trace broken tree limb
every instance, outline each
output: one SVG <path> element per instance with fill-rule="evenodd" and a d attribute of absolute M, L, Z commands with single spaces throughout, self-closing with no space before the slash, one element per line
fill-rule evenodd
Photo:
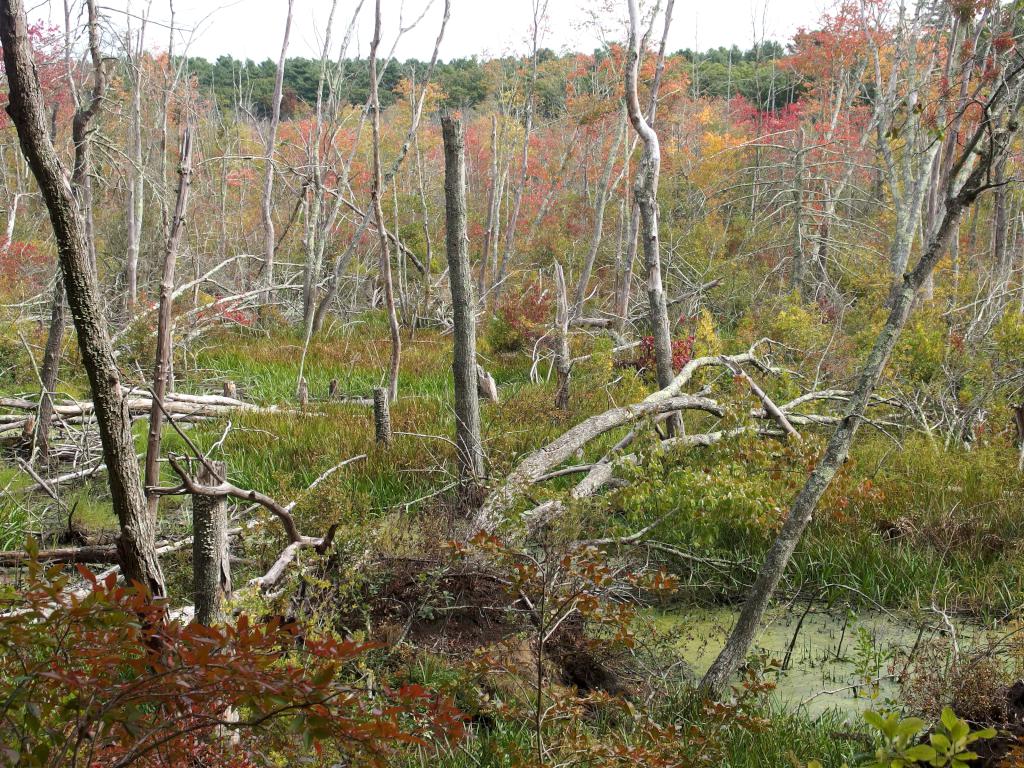
<path fill-rule="evenodd" d="M 716 401 L 705 398 L 679 394 L 702 367 L 736 365 L 748 363 L 770 372 L 770 367 L 755 356 L 757 348 L 769 340 L 761 340 L 753 345 L 747 352 L 734 355 L 701 357 L 690 360 L 667 386 L 648 396 L 644 401 L 630 406 L 615 408 L 590 418 L 569 430 L 550 444 L 526 457 L 506 479 L 504 484 L 490 494 L 474 518 L 474 530 L 494 531 L 517 501 L 525 489 L 555 468 L 593 439 L 613 429 L 630 424 L 645 416 L 672 413 L 690 409 L 703 410 L 720 417 L 724 414 Z M 594 475 L 590 482 L 585 478 L 579 488 L 580 492 L 588 491 L 592 487 L 598 488 L 612 479 L 605 468 L 595 467 L 591 471 Z"/>
<path fill-rule="evenodd" d="M 722 417 L 723 411 L 715 401 L 707 398 L 685 395 L 646 401 L 628 406 L 615 408 L 589 418 L 569 430 L 551 443 L 526 457 L 506 479 L 502 486 L 491 493 L 473 520 L 475 530 L 494 531 L 528 486 L 573 455 L 593 439 L 613 429 L 630 424 L 646 416 L 683 410 L 701 410 Z"/>
<path fill-rule="evenodd" d="M 496 403 L 500 401 L 497 385 L 494 377 L 479 364 L 477 364 L 477 387 L 479 396 L 484 398 L 491 402 Z"/>
<path fill-rule="evenodd" d="M 654 402 L 674 397 L 689 383 L 697 371 L 704 367 L 715 366 L 722 366 L 727 367 L 731 364 L 739 365 L 745 363 L 752 364 L 763 370 L 771 372 L 771 368 L 756 356 L 756 350 L 762 345 L 771 342 L 767 339 L 762 339 L 756 343 L 746 352 L 733 355 L 695 357 L 685 364 L 669 385 L 648 396 L 643 402 Z"/>
<path fill-rule="evenodd" d="M 172 488 L 154 488 L 150 489 L 155 495 L 180 495 L 184 493 L 214 497 L 231 497 L 259 504 L 278 517 L 291 542 L 301 542 L 303 538 L 298 530 L 290 510 L 270 497 L 256 490 L 242 489 L 225 480 L 215 485 L 202 485 L 188 474 L 181 465 L 177 457 L 169 456 L 167 460 L 174 471 L 182 481 L 182 485 Z"/>
<path fill-rule="evenodd" d="M 320 554 L 326 552 L 333 540 L 337 526 L 333 526 L 323 538 L 304 537 L 299 541 L 293 542 L 284 549 L 275 562 L 265 575 L 251 579 L 248 584 L 249 587 L 258 589 L 265 594 L 280 582 L 291 563 L 295 561 L 300 551 L 304 549 L 314 549 Z"/>
<path fill-rule="evenodd" d="M 737 364 L 726 360 L 727 367 L 737 376 L 742 378 L 755 396 L 761 401 L 765 411 L 779 426 L 786 435 L 800 442 L 802 438 L 785 414 L 753 379 Z"/>

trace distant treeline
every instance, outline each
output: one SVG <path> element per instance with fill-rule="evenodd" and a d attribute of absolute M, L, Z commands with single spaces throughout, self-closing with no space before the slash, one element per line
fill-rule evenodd
<path fill-rule="evenodd" d="M 778 109 L 798 99 L 802 86 L 781 61 L 787 53 L 779 43 L 766 42 L 747 50 L 720 48 L 698 53 L 688 50 L 679 51 L 669 58 L 682 59 L 691 73 L 692 95 L 725 98 L 741 95 L 762 110 Z M 262 117 L 270 114 L 277 65 L 270 58 L 260 63 L 221 55 L 214 63 L 201 58 L 189 58 L 187 67 L 205 93 L 213 97 L 221 109 L 233 110 L 240 106 Z M 467 110 L 495 95 L 501 81 L 508 82 L 508 77 L 523 76 L 527 61 L 510 58 L 488 61 L 471 58 L 462 58 L 436 64 L 433 80 L 442 88 L 448 106 Z M 294 56 L 286 61 L 281 114 L 286 120 L 315 102 L 321 74 L 319 60 Z M 559 61 L 568 64 L 572 54 L 561 57 L 546 48 L 538 53 L 542 71 L 535 94 L 538 112 L 553 118 L 565 109 L 564 75 L 571 67 L 557 67 Z M 350 59 L 330 64 L 324 88 L 338 87 L 340 99 L 352 104 L 365 104 L 369 91 L 369 68 L 367 59 Z M 380 86 L 380 100 L 385 108 L 400 98 L 399 85 L 405 79 L 423 80 L 429 63 L 411 59 L 403 61 L 390 60 L 383 69 Z M 608 54 L 600 50 L 594 54 L 597 63 Z"/>

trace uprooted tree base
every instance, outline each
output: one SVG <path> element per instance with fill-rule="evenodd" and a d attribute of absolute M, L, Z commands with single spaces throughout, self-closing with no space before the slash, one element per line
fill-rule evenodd
<path fill-rule="evenodd" d="M 380 575 L 373 584 L 368 584 L 356 600 L 366 610 L 349 612 L 338 617 L 338 628 L 351 629 L 367 626 L 367 619 L 375 633 L 391 647 L 407 646 L 442 657 L 453 664 L 465 665 L 484 655 L 492 657 L 499 672 L 519 678 L 527 685 L 535 684 L 537 657 L 537 629 L 534 616 L 523 595 L 510 594 L 507 581 L 476 563 L 453 564 L 441 558 L 381 557 L 371 569 Z M 544 643 L 545 682 L 572 688 L 580 693 L 599 692 L 634 699 L 643 696 L 647 685 L 632 653 L 624 647 L 595 641 L 597 636 L 584 618 L 574 613 Z M 321 599 L 331 600 L 331 587 L 326 588 L 327 594 L 313 595 L 307 586 L 291 605 L 297 615 L 305 613 Z"/>

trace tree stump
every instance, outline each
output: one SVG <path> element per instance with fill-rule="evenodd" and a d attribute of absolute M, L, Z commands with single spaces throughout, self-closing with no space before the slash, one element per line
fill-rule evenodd
<path fill-rule="evenodd" d="M 477 386 L 479 396 L 491 402 L 498 403 L 500 399 L 496 382 L 493 376 L 478 364 L 477 367 Z"/>
<path fill-rule="evenodd" d="M 223 600 L 231 595 L 231 586 L 226 497 L 192 495 L 193 519 L 193 587 L 196 621 L 209 627 L 223 619 Z M 217 479 L 204 464 L 197 476 L 197 481 L 200 485 L 215 486 L 226 476 L 224 462 L 211 462 L 221 477 Z"/>
<path fill-rule="evenodd" d="M 392 431 L 389 407 L 388 394 L 386 388 L 378 387 L 373 390 L 374 416 L 374 421 L 376 442 L 381 445 L 388 446 L 392 443 Z"/>

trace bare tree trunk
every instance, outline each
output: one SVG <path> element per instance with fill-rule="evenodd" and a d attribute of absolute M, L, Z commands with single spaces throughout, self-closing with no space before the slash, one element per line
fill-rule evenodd
<path fill-rule="evenodd" d="M 375 216 L 374 206 L 372 204 L 362 215 L 360 222 L 347 248 L 339 253 L 323 294 L 313 314 L 311 333 L 318 332 L 329 309 L 336 296 L 343 271 L 371 220 L 375 220 L 379 233 L 387 237 L 383 219 Z M 418 97 L 409 130 L 397 156 L 378 187 L 378 201 L 389 183 L 395 178 L 412 144 L 413 138 L 418 128 L 427 96 L 427 87 L 431 80 L 450 15 L 450 0 L 445 0 L 442 21 L 431 59 L 424 77 L 425 84 Z M 377 89 L 377 82 L 371 78 L 371 98 Z M 377 64 L 375 55 L 370 61 L 376 71 Z M 392 235 L 398 247 L 401 247 L 396 236 Z M 361 0 L 357 6 L 357 13 L 362 4 Z M 406 256 L 411 256 L 410 252 L 406 251 Z M 377 115 L 378 109 L 372 112 Z"/>
<path fill-rule="evenodd" d="M 16 127 L 22 149 L 37 181 L 53 226 L 68 301 L 75 324 L 81 355 L 91 385 L 113 504 L 121 529 L 118 545 L 126 577 L 147 586 L 156 597 L 165 594 L 164 580 L 155 549 L 155 530 L 147 510 L 134 449 L 130 415 L 123 394 L 106 323 L 100 309 L 99 285 L 91 267 L 84 219 L 70 185 L 65 167 L 60 161 L 48 134 L 47 118 L 35 70 L 22 0 L 0 0 L 0 34 L 9 88 L 8 113 Z"/>
<path fill-rule="evenodd" d="M 196 621 L 206 626 L 211 626 L 223 620 L 223 601 L 231 595 L 231 584 L 226 497 L 194 494 L 192 498 L 193 522 L 193 591 Z M 196 480 L 199 485 L 213 487 L 220 485 L 226 477 L 226 469 L 223 462 L 211 462 L 212 467 L 220 476 L 215 476 L 205 465 L 200 467 Z"/>
<path fill-rule="evenodd" d="M 144 46 L 146 19 L 144 15 L 136 42 L 128 36 L 128 66 L 132 83 L 131 98 L 130 144 L 131 160 L 129 169 L 128 192 L 126 204 L 127 224 L 127 242 L 125 274 L 127 295 L 127 312 L 130 320 L 134 315 L 138 296 L 138 270 L 144 210 L 144 181 L 142 131 L 142 58 Z"/>
<path fill-rule="evenodd" d="M 58 273 L 55 283 L 51 311 L 51 317 L 40 374 L 42 388 L 36 425 L 35 448 L 41 464 L 45 465 L 49 464 L 49 439 L 54 410 L 54 397 L 58 381 L 58 376 L 66 323 L 66 306 L 65 291 L 62 278 Z"/>
<path fill-rule="evenodd" d="M 630 227 L 624 261 L 616 299 L 616 312 L 620 331 L 628 323 L 629 307 L 641 220 L 641 214 L 634 195 L 634 200 L 631 209 Z M 668 35 L 674 6 L 674 0 L 669 0 L 666 6 L 664 27 L 655 69 L 655 76 L 651 87 L 647 115 L 647 122 L 652 131 L 657 115 L 658 96 L 664 69 Z M 640 49 L 636 65 L 639 70 L 639 57 L 644 52 Z M 634 143 L 627 155 L 632 154 Z M 654 16 L 650 23 L 654 24 Z M 640 48 L 644 47 L 641 42 Z"/>
<path fill-rule="evenodd" d="M 262 202 L 262 212 L 264 231 L 264 283 L 268 289 L 264 302 L 268 303 L 273 300 L 272 291 L 274 280 L 276 242 L 272 211 L 274 176 L 274 153 L 278 128 L 280 120 L 280 111 L 282 99 L 284 70 L 292 20 L 294 0 L 288 0 L 286 17 L 281 51 L 277 65 L 272 105 L 272 112 L 265 145 L 265 171 Z"/>
<path fill-rule="evenodd" d="M 611 177 L 614 169 L 616 157 L 625 135 L 627 122 L 624 115 L 614 144 L 609 153 L 602 175 L 594 208 L 594 223 L 590 244 L 576 288 L 572 309 L 573 317 L 581 316 L 588 286 L 593 268 L 602 240 L 606 205 L 611 193 Z"/>
<path fill-rule="evenodd" d="M 378 227 L 380 257 L 379 262 L 380 272 L 389 324 L 391 340 L 391 349 L 388 388 L 388 401 L 393 402 L 398 398 L 398 380 L 401 357 L 402 343 L 399 323 L 396 309 L 391 265 L 389 241 L 387 237 L 381 201 L 384 185 L 381 164 L 380 117 L 380 105 L 377 80 L 377 53 L 381 36 L 381 17 L 380 0 L 375 1 L 375 13 L 374 34 L 370 51 L 370 107 L 372 111 L 373 161 L 374 174 L 371 198 L 373 215 Z"/>
<path fill-rule="evenodd" d="M 804 127 L 800 126 L 797 130 L 797 146 L 794 152 L 794 203 L 795 207 L 794 224 L 793 263 L 790 282 L 791 289 L 799 289 L 802 296 L 806 290 L 805 262 L 803 228 L 805 172 L 805 153 L 806 133 Z"/>
<path fill-rule="evenodd" d="M 12 201 L 7 212 L 7 217 L 5 237 L 4 241 L 0 247 L 0 255 L 6 255 L 9 251 L 10 245 L 13 240 L 15 231 L 19 202 L 23 193 L 17 192 L 13 194 Z"/>
<path fill-rule="evenodd" d="M 672 363 L 671 330 L 668 318 L 667 304 L 662 281 L 660 257 L 659 210 L 657 195 L 660 170 L 660 146 L 658 137 L 641 112 L 637 89 L 637 81 L 640 55 L 639 22 L 636 0 L 628 0 L 630 19 L 630 49 L 626 69 L 626 98 L 629 117 L 635 130 L 644 144 L 644 152 L 638 169 L 634 192 L 641 219 L 641 229 L 647 270 L 650 319 L 656 357 L 658 387 L 663 388 L 669 386 L 674 378 Z M 666 30 L 671 20 L 671 6 L 666 13 Z"/>
<path fill-rule="evenodd" d="M 305 358 L 314 320 L 317 288 L 326 245 L 341 205 L 341 197 L 339 193 L 327 217 L 322 216 L 324 197 L 324 168 L 321 145 L 324 140 L 324 108 L 323 99 L 325 88 L 329 87 L 329 57 L 334 18 L 338 0 L 333 0 L 328 17 L 320 60 L 315 107 L 315 117 L 307 143 L 308 170 L 306 183 L 303 188 L 303 202 L 302 207 L 306 224 L 303 242 L 306 255 L 304 267 L 303 300 L 303 324 L 307 331 L 300 368 L 300 379 L 304 368 Z M 346 37 L 343 49 L 348 46 Z"/>
<path fill-rule="evenodd" d="M 616 304 L 616 315 L 621 331 L 629 321 L 629 307 L 632 288 L 633 275 L 638 246 L 638 238 L 640 222 L 640 211 L 634 200 L 630 208 L 630 216 L 626 247 L 618 288 Z"/>
<path fill-rule="evenodd" d="M 71 184 L 79 206 L 83 212 L 90 270 L 96 273 L 96 259 L 92 223 L 91 160 L 89 126 L 100 107 L 107 83 L 99 45 L 98 19 L 94 0 L 87 2 L 89 47 L 93 70 L 93 87 L 88 104 L 80 104 L 69 63 L 68 75 L 76 105 L 72 128 L 74 158 Z M 35 436 L 36 449 L 44 464 L 49 462 L 49 431 L 52 425 L 53 405 L 52 398 L 57 386 L 66 324 L 66 307 L 64 281 L 58 274 L 55 284 L 51 318 L 40 376 L 42 389 Z M 66 35 L 70 35 L 69 7 L 65 5 Z M 52 144 L 55 133 L 55 124 L 51 122 L 49 135 Z"/>
<path fill-rule="evenodd" d="M 417 134 L 414 138 L 414 152 L 416 163 L 418 195 L 421 209 L 422 225 L 425 246 L 423 280 L 423 285 L 420 314 L 423 318 L 429 316 L 431 299 L 432 263 L 433 255 L 428 208 L 425 189 L 422 157 L 419 147 Z"/>
<path fill-rule="evenodd" d="M 994 278 L 991 294 L 997 307 L 1001 307 L 1006 301 L 1004 295 L 1009 287 L 1012 272 L 1013 256 L 1012 250 L 1008 246 L 1008 231 L 1010 218 L 1008 214 L 1009 202 L 1006 175 L 1006 166 L 1007 158 L 1003 155 L 996 164 L 994 183 L 996 187 L 994 192 L 993 253 Z"/>
<path fill-rule="evenodd" d="M 1012 407 L 1013 415 L 1013 419 L 1015 427 L 1015 441 L 1018 452 L 1018 463 L 1017 468 L 1018 472 L 1024 472 L 1024 402 Z"/>
<path fill-rule="evenodd" d="M 482 246 L 478 277 L 478 297 L 482 302 L 486 293 L 486 282 L 487 268 L 493 243 L 497 238 L 497 229 L 499 202 L 500 198 L 498 162 L 498 119 L 496 115 L 492 115 L 491 136 L 491 154 L 487 221 Z"/>
<path fill-rule="evenodd" d="M 567 411 L 569 407 L 571 367 L 571 357 L 568 336 L 570 315 L 568 303 L 567 288 L 562 267 L 556 261 L 555 266 L 555 275 L 557 295 L 555 360 L 555 366 L 557 377 L 557 386 L 555 400 L 555 407 L 560 410 Z"/>
<path fill-rule="evenodd" d="M 529 177 L 528 173 L 530 144 L 533 126 L 534 94 L 537 79 L 540 29 L 546 15 L 548 0 L 532 0 L 533 12 L 531 71 L 526 88 L 523 119 L 524 136 L 518 177 L 510 216 L 506 225 L 505 240 L 500 261 L 493 282 L 495 301 L 499 300 L 509 261 L 515 246 L 515 238 L 523 196 Z"/>
<path fill-rule="evenodd" d="M 473 485 L 484 477 L 484 456 L 481 437 L 476 355 L 476 305 L 474 300 L 467 242 L 465 182 L 465 141 L 461 119 L 450 114 L 443 114 L 441 119 L 445 158 L 446 241 L 453 314 L 454 375 L 456 434 L 456 446 L 460 477 L 464 486 Z"/>
<path fill-rule="evenodd" d="M 991 153 L 976 162 L 960 189 L 946 199 L 943 217 L 916 266 L 894 284 L 888 317 L 861 371 L 856 388 L 848 403 L 845 416 L 830 439 L 824 454 L 793 503 L 788 516 L 778 536 L 767 554 L 727 643 L 702 680 L 701 687 L 714 697 L 721 693 L 744 660 L 753 642 L 769 603 L 794 551 L 820 500 L 846 459 L 869 402 L 914 305 L 915 299 L 931 274 L 955 232 L 963 211 L 972 204 L 984 189 L 993 160 Z M 976 150 L 981 151 L 983 137 L 988 136 L 992 127 L 987 121 L 978 130 L 973 139 L 967 142 L 962 161 L 957 163 L 958 168 L 968 168 Z M 1005 152 L 1013 129 L 993 139 L 991 152 Z M 992 99 L 1005 98 L 1011 87 L 1018 88 L 1019 69 Z M 1019 109 L 1019 94 L 1015 93 L 1012 112 Z M 991 103 L 986 105 L 986 114 L 998 113 Z"/>
<path fill-rule="evenodd" d="M 160 286 L 156 349 L 153 382 L 153 403 L 150 413 L 144 479 L 148 511 L 155 527 L 160 497 L 149 490 L 158 486 L 160 474 L 159 466 L 163 421 L 162 407 L 167 393 L 171 374 L 172 353 L 173 297 L 177 258 L 188 205 L 192 168 L 192 131 L 186 126 L 183 133 L 180 152 L 179 181 L 176 205 L 166 246 Z"/>
<path fill-rule="evenodd" d="M 373 399 L 375 434 L 375 439 L 378 444 L 387 446 L 391 444 L 392 440 L 392 431 L 389 406 L 388 395 L 386 388 L 378 387 L 373 389 Z"/>

